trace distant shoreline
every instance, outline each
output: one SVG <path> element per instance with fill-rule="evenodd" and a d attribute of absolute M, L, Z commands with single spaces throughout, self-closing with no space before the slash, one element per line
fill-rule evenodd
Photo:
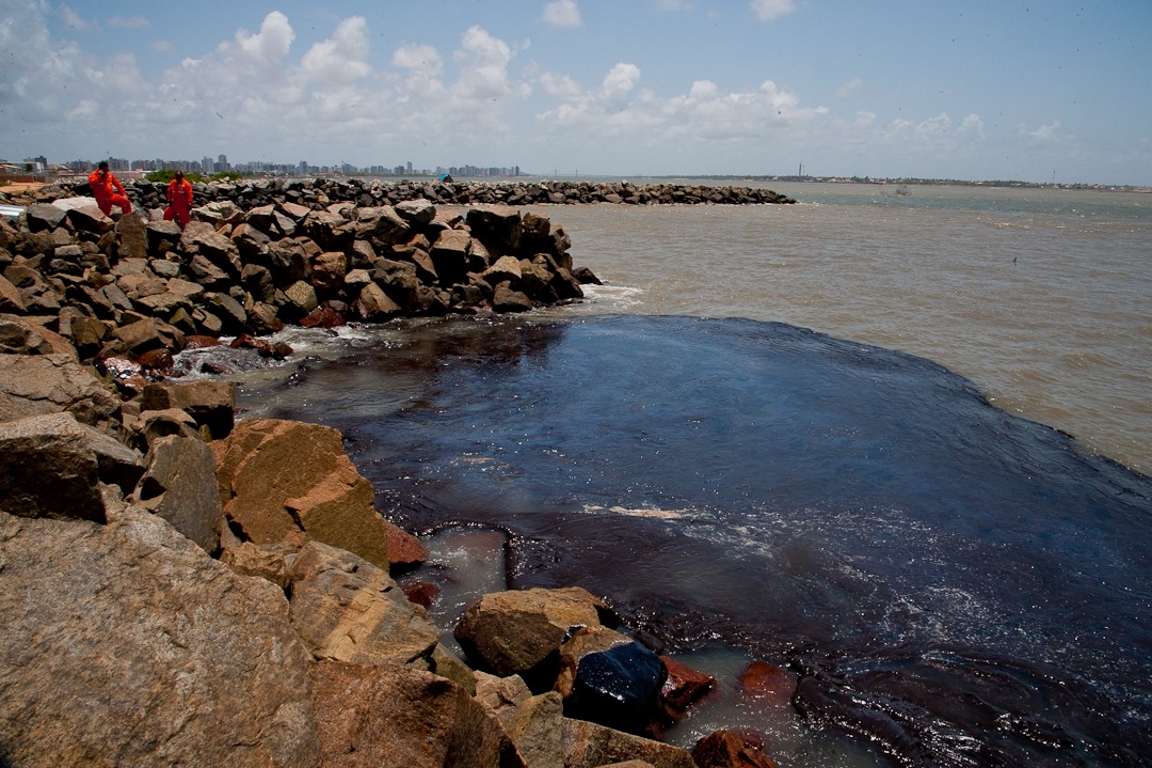
<path fill-rule="evenodd" d="M 1152 193 L 1152 186 L 1085 183 L 1042 183 L 1008 180 L 988 180 L 974 181 L 950 179 L 901 178 L 881 178 L 846 176 L 750 175 L 558 175 L 554 176 L 521 174 L 515 177 L 459 177 L 457 181 L 496 183 L 515 180 L 524 183 L 548 181 L 585 181 L 589 182 L 630 180 L 645 183 L 666 183 L 673 180 L 686 181 L 754 182 L 765 183 L 813 183 L 882 186 L 957 186 L 991 188 L 1085 190 Z M 415 174 L 402 176 L 371 174 L 310 174 L 303 176 L 293 176 L 265 174 L 244 175 L 244 179 L 277 178 L 286 180 L 323 178 L 330 179 L 378 179 L 396 182 L 411 181 L 436 181 L 438 176 Z M 46 176 L 42 179 L 32 179 L 27 176 L 0 176 L 0 192 L 17 192 L 58 183 L 79 183 L 87 179 L 78 176 Z M 133 172 L 120 172 L 124 180 L 137 177 Z"/>

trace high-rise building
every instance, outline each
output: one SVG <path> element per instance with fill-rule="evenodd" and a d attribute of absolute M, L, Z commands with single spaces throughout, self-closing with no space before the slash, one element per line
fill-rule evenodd
<path fill-rule="evenodd" d="M 230 170 L 228 163 L 227 158 L 225 154 L 220 154 L 217 159 L 216 166 L 216 171 L 226 171 Z"/>

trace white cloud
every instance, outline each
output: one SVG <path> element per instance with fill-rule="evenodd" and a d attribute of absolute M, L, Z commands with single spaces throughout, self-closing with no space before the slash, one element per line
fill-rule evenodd
<path fill-rule="evenodd" d="M 65 5 L 61 5 L 57 11 L 63 23 L 68 27 L 74 30 L 83 32 L 96 31 L 99 26 L 94 22 L 90 22 L 84 19 L 72 7 Z"/>
<path fill-rule="evenodd" d="M 798 10 L 794 0 L 751 0 L 750 6 L 760 21 L 771 21 Z"/>
<path fill-rule="evenodd" d="M 985 127 L 982 119 L 976 113 L 970 113 L 962 122 L 958 129 L 958 133 L 972 136 L 976 138 L 983 138 L 985 134 Z"/>
<path fill-rule="evenodd" d="M 302 69 L 310 79 L 324 83 L 347 85 L 371 73 L 371 67 L 367 61 L 369 47 L 366 20 L 362 17 L 350 17 L 339 24 L 332 38 L 315 44 L 304 56 L 301 62 Z"/>
<path fill-rule="evenodd" d="M 1024 125 L 1019 125 L 1019 134 L 1032 138 L 1040 142 L 1048 142 L 1053 141 L 1059 138 L 1060 121 L 1056 119 L 1053 123 L 1042 125 L 1034 130 L 1030 130 Z"/>
<path fill-rule="evenodd" d="M 844 83 L 836 90 L 835 95 L 838 98 L 845 98 L 863 87 L 863 81 L 858 77 Z"/>
<path fill-rule="evenodd" d="M 633 64 L 627 63 L 617 63 L 602 80 L 602 89 L 605 96 L 609 98 L 619 98 L 624 96 L 633 88 L 640 77 L 641 73 L 639 68 Z"/>
<path fill-rule="evenodd" d="M 457 96 L 464 100 L 489 99 L 507 96 L 511 91 L 506 67 L 513 56 L 508 44 L 496 38 L 478 26 L 473 26 L 465 32 L 461 48 L 453 56 L 461 65 L 461 75 L 454 90 Z"/>
<path fill-rule="evenodd" d="M 577 96 L 582 93 L 582 89 L 578 82 L 568 76 L 549 72 L 546 72 L 540 76 L 539 80 L 546 94 L 559 97 L 568 98 L 572 98 Z"/>
<path fill-rule="evenodd" d="M 222 43 L 218 50 L 226 57 L 231 57 L 234 52 L 241 53 L 254 61 L 277 67 L 288 53 L 295 38 L 295 34 L 286 16 L 277 10 L 267 14 L 258 33 L 250 33 L 242 28 L 235 34 L 235 44 Z"/>
<path fill-rule="evenodd" d="M 396 50 L 392 57 L 393 65 L 408 71 L 413 75 L 425 78 L 429 78 L 439 76 L 443 69 L 443 61 L 441 55 L 434 47 L 426 45 L 406 45 Z"/>
<path fill-rule="evenodd" d="M 572 28 L 582 26 L 582 20 L 580 12 L 575 0 L 556 0 L 545 6 L 543 13 L 543 20 L 547 23 L 557 27 Z"/>

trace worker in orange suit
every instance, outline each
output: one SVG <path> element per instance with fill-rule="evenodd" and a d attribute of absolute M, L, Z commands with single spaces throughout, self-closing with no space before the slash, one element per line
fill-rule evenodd
<path fill-rule="evenodd" d="M 106 215 L 111 215 L 112 207 L 117 205 L 124 214 L 131 213 L 132 209 L 123 186 L 109 169 L 109 165 L 106 161 L 102 161 L 89 177 L 89 186 L 100 210 Z"/>
<path fill-rule="evenodd" d="M 190 219 L 190 212 L 193 196 L 193 189 L 191 183 L 184 178 L 183 172 L 178 170 L 167 188 L 167 195 L 168 205 L 164 213 L 164 220 L 171 220 L 175 219 L 181 228 L 186 227 Z"/>

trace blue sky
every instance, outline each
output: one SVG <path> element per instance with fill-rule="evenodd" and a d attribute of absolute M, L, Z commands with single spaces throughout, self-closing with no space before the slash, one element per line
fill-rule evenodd
<path fill-rule="evenodd" d="M 11 161 L 44 154 L 50 162 L 108 157 L 197 159 L 226 153 L 228 160 L 429 167 L 459 165 L 512 166 L 543 175 L 792 174 L 802 163 L 809 174 L 1152 185 L 1152 1 L 892 0 L 427 0 L 416 2 L 262 0 L 189 2 L 0 0 L 0 157 Z"/>

